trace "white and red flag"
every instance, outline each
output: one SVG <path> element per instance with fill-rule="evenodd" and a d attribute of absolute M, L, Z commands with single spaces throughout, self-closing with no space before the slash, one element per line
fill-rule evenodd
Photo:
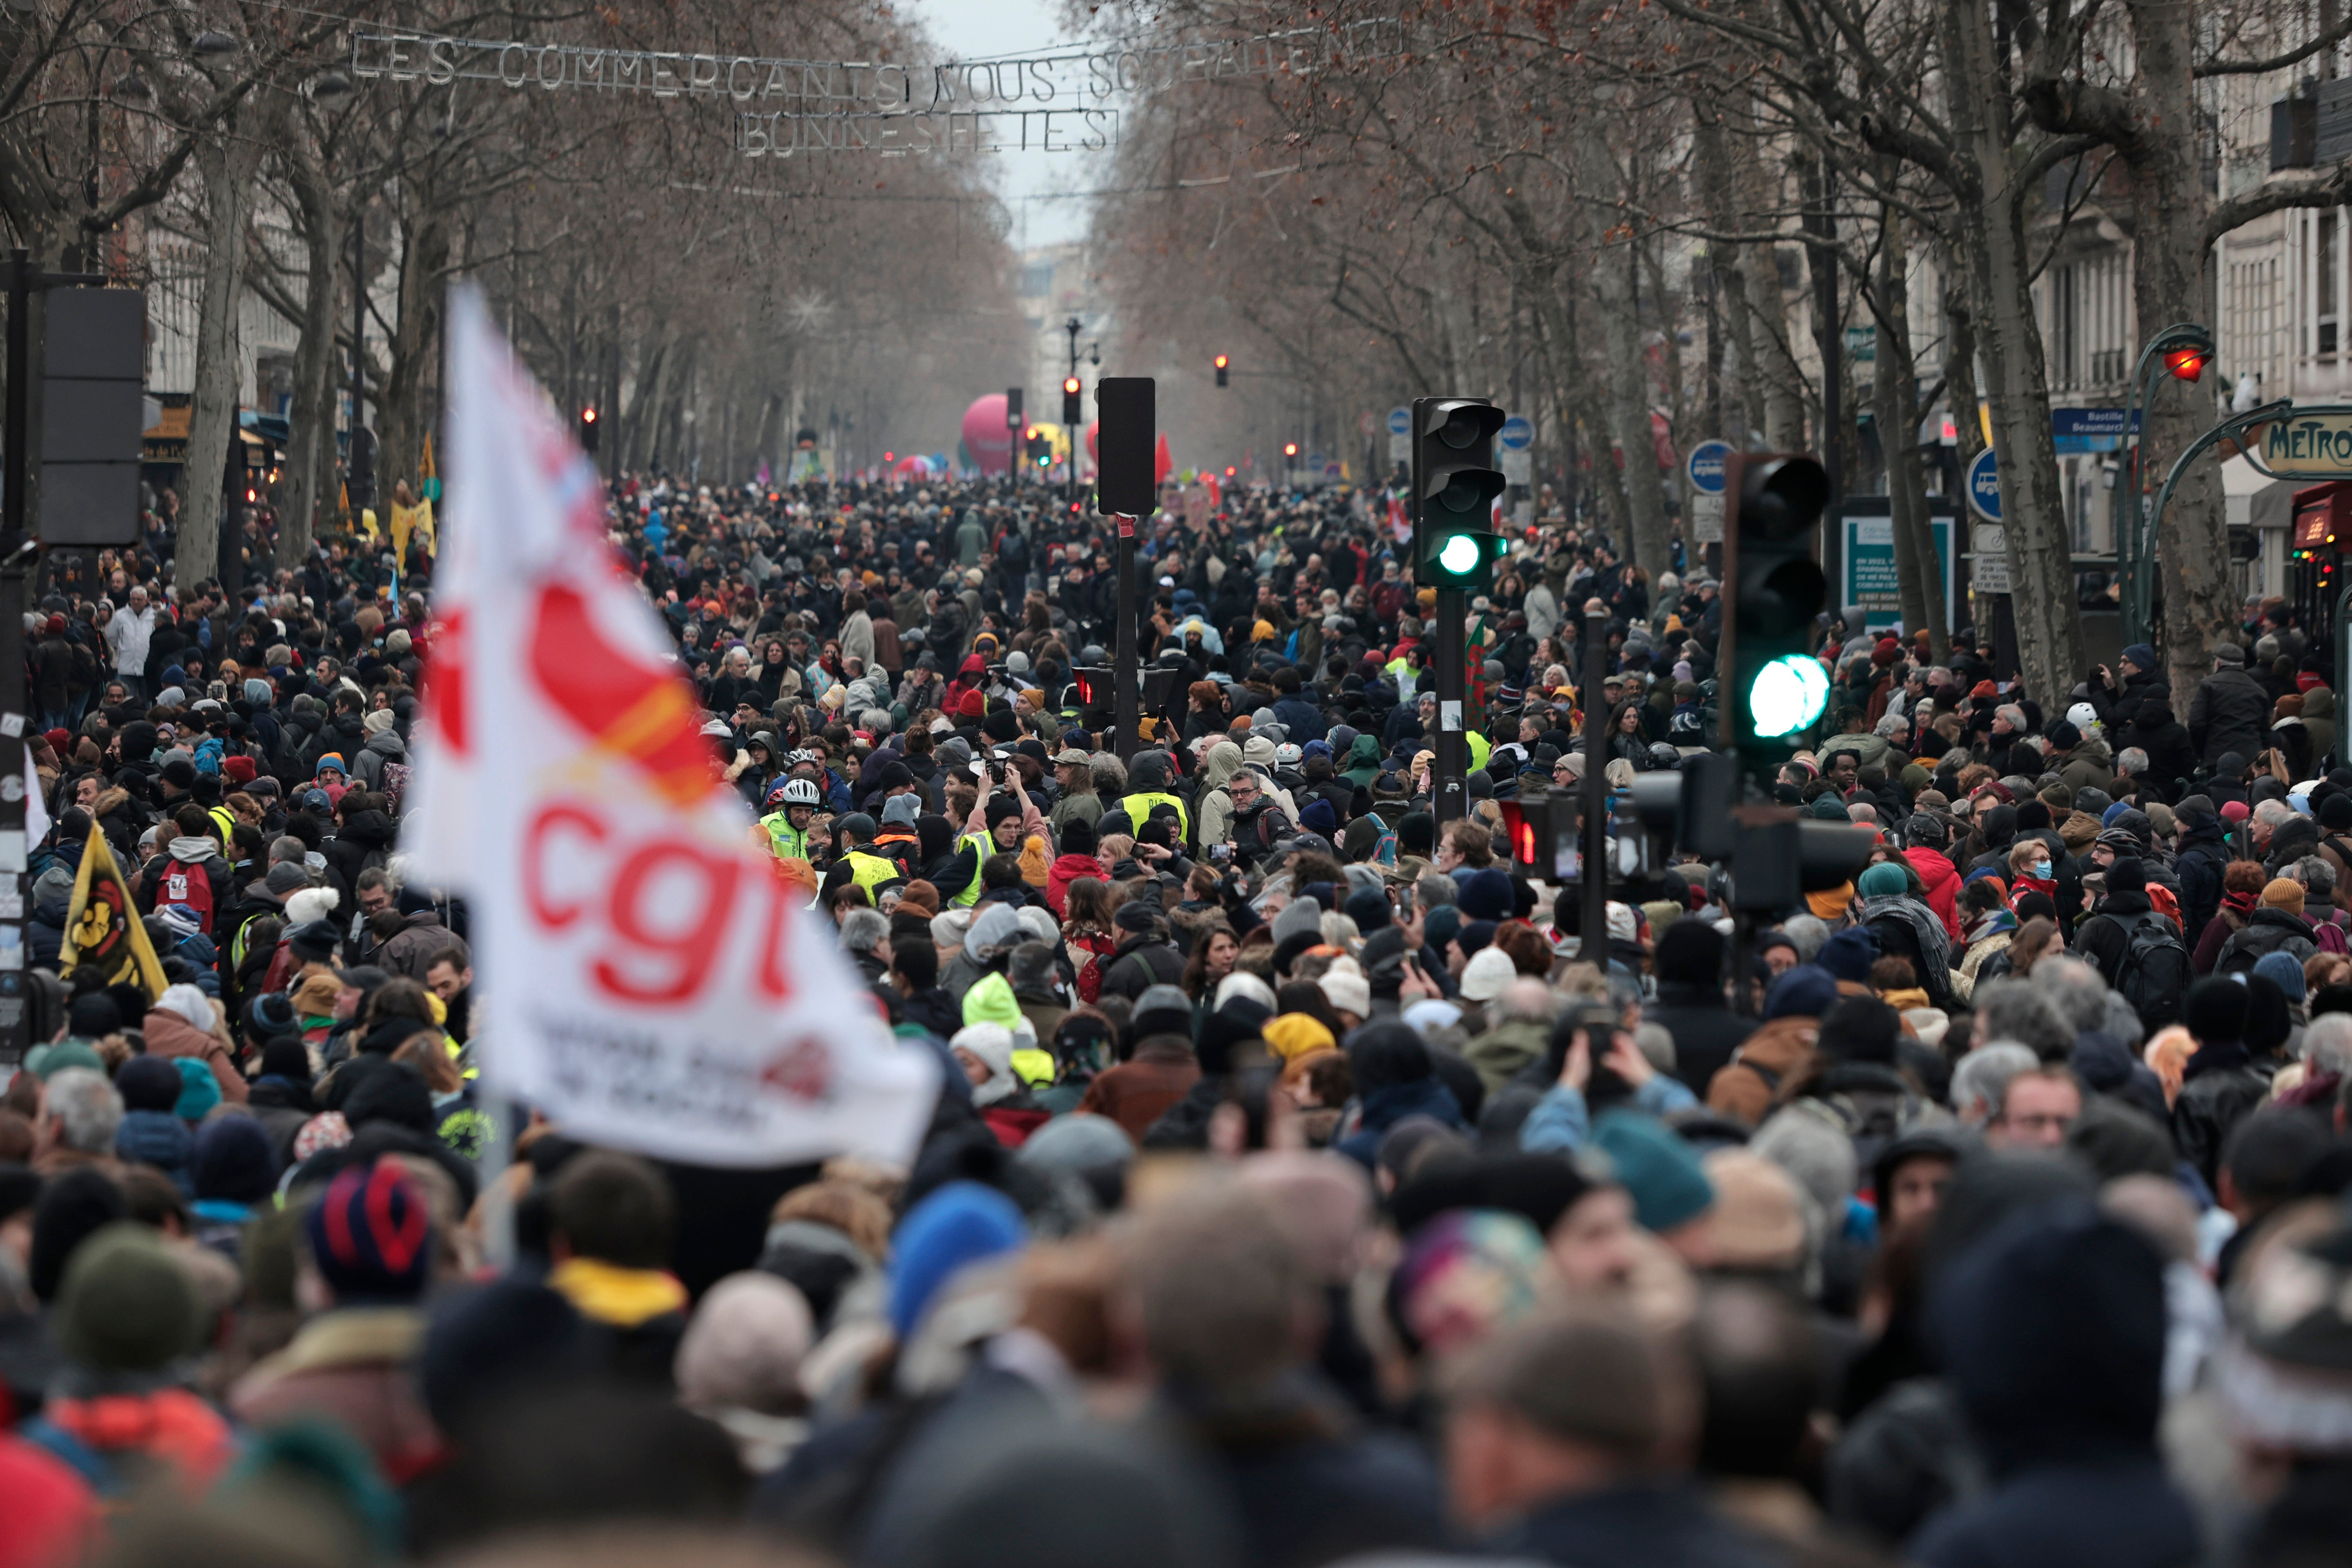
<path fill-rule="evenodd" d="M 896 1040 L 825 922 L 755 844 L 741 799 L 720 781 L 695 693 L 653 608 L 610 544 L 597 471 L 492 325 L 477 292 L 453 290 L 449 321 L 447 494 L 417 773 L 403 837 L 413 878 L 464 894 L 471 913 L 480 1005 L 475 1019 L 486 1082 L 541 1110 L 577 1138 L 677 1161 L 769 1166 L 847 1152 L 908 1163 L 927 1126 L 939 1084 L 936 1056 Z"/>

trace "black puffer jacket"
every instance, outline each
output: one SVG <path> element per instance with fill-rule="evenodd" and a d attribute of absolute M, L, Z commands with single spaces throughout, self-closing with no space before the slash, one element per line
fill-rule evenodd
<path fill-rule="evenodd" d="M 2240 667 L 2225 666 L 2200 682 L 2192 699 L 2188 720 L 2188 731 L 2206 767 L 2214 767 L 2222 754 L 2231 752 L 2251 761 L 2266 746 L 2273 703 L 2263 687 Z"/>
<path fill-rule="evenodd" d="M 2229 937 L 2216 958 L 2214 974 L 2251 973 L 2257 961 L 2270 952 L 2284 951 L 2301 963 L 2318 950 L 2309 924 L 2299 915 L 2268 906 L 2256 908 L 2244 927 Z"/>
<path fill-rule="evenodd" d="M 364 810 L 353 815 L 322 850 L 330 870 L 342 894 L 342 910 L 356 909 L 356 881 L 372 855 L 379 851 L 387 858 L 394 845 L 396 834 L 392 823 L 381 811 Z"/>
<path fill-rule="evenodd" d="M 2272 1073 L 2254 1062 L 2243 1047 L 2231 1042 L 2202 1046 L 2186 1067 L 2183 1086 L 2174 1102 L 2172 1117 L 2175 1142 L 2181 1157 L 2194 1164 L 2209 1186 L 2214 1185 L 2220 1152 L 2231 1128 L 2267 1100 Z"/>

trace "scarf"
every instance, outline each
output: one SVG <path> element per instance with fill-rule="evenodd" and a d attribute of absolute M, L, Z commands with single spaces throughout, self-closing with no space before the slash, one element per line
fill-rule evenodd
<path fill-rule="evenodd" d="M 2249 891 L 2225 892 L 2221 901 L 2221 908 L 2236 915 L 2241 925 L 2250 919 L 2259 901 L 2259 893 Z"/>
<path fill-rule="evenodd" d="M 2016 874 L 2009 900 L 2009 908 L 2013 910 L 2021 899 L 2028 892 L 2040 892 L 2052 899 L 2054 905 L 2056 887 L 2054 879 L 2041 879 L 2021 872 Z"/>
<path fill-rule="evenodd" d="M 626 1268 L 598 1259 L 574 1256 L 556 1267 L 548 1277 L 549 1285 L 570 1300 L 583 1316 L 619 1328 L 632 1328 L 664 1313 L 684 1310 L 688 1297 L 682 1284 L 669 1274 L 656 1270 Z"/>

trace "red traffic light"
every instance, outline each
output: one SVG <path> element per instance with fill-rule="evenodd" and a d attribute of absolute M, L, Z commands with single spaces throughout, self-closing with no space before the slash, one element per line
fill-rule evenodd
<path fill-rule="evenodd" d="M 1074 375 L 1066 378 L 1063 384 L 1063 390 L 1066 395 L 1076 395 L 1081 391 L 1081 384 L 1079 378 Z"/>
<path fill-rule="evenodd" d="M 1286 442 L 1284 447 L 1284 455 L 1287 458 L 1296 458 L 1298 452 L 1298 445 L 1295 442 Z"/>
<path fill-rule="evenodd" d="M 2213 349 L 2200 344 L 2190 344 L 2168 351 L 2163 357 L 2166 368 L 2175 378 L 2192 383 L 2200 380 L 2203 370 L 2213 359 Z"/>
<path fill-rule="evenodd" d="M 596 409 L 592 405 L 583 409 L 581 417 L 583 423 L 593 424 L 596 421 L 598 416 Z"/>
<path fill-rule="evenodd" d="M 1213 358 L 1213 367 L 1219 370 L 1227 369 L 1229 363 L 1228 355 L 1219 354 Z"/>
<path fill-rule="evenodd" d="M 1226 478 L 1231 479 L 1236 476 L 1236 469 L 1233 465 L 1228 465 L 1224 469 L 1224 474 Z"/>

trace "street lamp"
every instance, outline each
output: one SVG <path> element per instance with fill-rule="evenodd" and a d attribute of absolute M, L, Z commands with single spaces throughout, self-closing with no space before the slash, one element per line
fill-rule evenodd
<path fill-rule="evenodd" d="M 2163 329 L 2147 339 L 2137 358 L 2127 392 L 2123 429 L 2118 438 L 2118 470 L 2110 500 L 2126 642 L 2148 641 L 2155 563 L 2147 543 L 2146 518 L 2137 515 L 2141 489 L 2135 416 L 2154 393 L 2141 394 L 2152 360 L 2160 359 L 2167 372 L 2177 380 L 2196 383 L 2215 354 L 2215 342 L 2210 330 L 2192 322 L 2179 322 Z"/>

